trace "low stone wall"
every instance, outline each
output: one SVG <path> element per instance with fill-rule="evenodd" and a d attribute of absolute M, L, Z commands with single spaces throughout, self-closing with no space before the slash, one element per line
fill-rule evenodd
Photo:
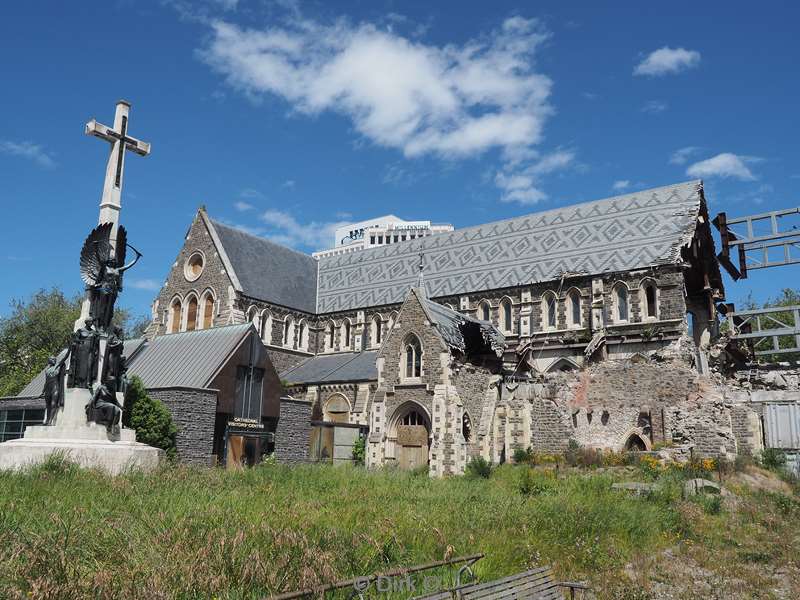
<path fill-rule="evenodd" d="M 160 400 L 170 412 L 178 431 L 176 440 L 177 456 L 180 461 L 192 464 L 205 465 L 211 465 L 216 411 L 217 391 L 208 389 L 174 387 L 170 388 L 149 389 L 148 393 L 152 398 Z"/>
<path fill-rule="evenodd" d="M 284 463 L 297 463 L 308 462 L 308 451 L 310 438 L 312 405 L 310 401 L 283 397 L 280 401 L 280 414 L 275 435 L 275 456 L 278 461 Z"/>

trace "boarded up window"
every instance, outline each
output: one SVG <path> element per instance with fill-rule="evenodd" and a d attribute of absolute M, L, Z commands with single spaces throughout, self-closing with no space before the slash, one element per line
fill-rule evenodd
<path fill-rule="evenodd" d="M 197 298 L 193 296 L 189 301 L 187 305 L 187 316 L 186 331 L 192 331 L 196 329 L 197 322 L 198 304 Z"/>

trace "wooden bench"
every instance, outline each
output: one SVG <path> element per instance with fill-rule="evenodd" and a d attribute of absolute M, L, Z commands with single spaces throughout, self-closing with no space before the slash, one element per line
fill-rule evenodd
<path fill-rule="evenodd" d="M 507 600 L 520 599 L 543 600 L 564 600 L 563 590 L 569 589 L 571 599 L 575 599 L 575 590 L 589 590 L 587 585 L 575 582 L 557 582 L 553 580 L 551 567 L 545 566 L 494 581 L 464 585 L 430 595 L 419 597 L 414 600 Z"/>

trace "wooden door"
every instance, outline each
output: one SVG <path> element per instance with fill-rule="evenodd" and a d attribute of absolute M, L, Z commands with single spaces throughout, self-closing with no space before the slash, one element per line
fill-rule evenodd
<path fill-rule="evenodd" d="M 397 443 L 399 448 L 397 461 L 400 468 L 406 470 L 411 470 L 421 466 L 428 466 L 428 432 L 425 426 L 419 425 L 399 425 L 398 430 Z"/>

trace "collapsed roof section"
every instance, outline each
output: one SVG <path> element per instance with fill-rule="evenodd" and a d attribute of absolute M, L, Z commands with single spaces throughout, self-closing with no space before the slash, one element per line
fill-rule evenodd
<path fill-rule="evenodd" d="M 489 322 L 479 320 L 470 316 L 462 314 L 428 299 L 423 292 L 416 288 L 412 290 L 416 295 L 431 324 L 436 327 L 442 338 L 452 352 L 456 352 L 467 357 L 473 357 L 491 354 L 501 357 L 506 347 L 505 338 L 501 332 Z"/>

